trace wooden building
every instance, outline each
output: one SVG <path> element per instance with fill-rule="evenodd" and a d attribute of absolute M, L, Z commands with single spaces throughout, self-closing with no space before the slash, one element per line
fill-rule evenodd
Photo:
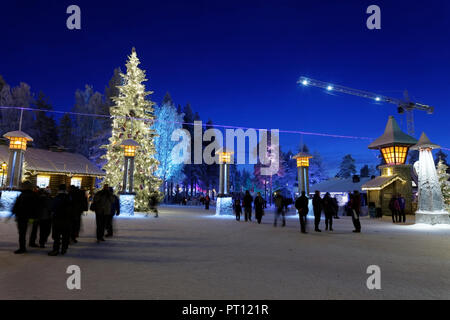
<path fill-rule="evenodd" d="M 67 186 L 74 185 L 87 190 L 94 190 L 96 179 L 103 177 L 105 173 L 85 157 L 79 154 L 67 152 L 61 149 L 56 148 L 49 150 L 28 147 L 24 155 L 24 166 L 23 170 L 22 181 L 29 180 L 36 186 L 43 188 L 49 187 L 54 195 L 60 184 L 66 184 Z M 7 145 L 0 145 L 0 162 L 7 164 L 9 159 L 9 149 Z M 0 170 L 0 183 L 4 186 L 6 182 L 6 174 L 5 170 Z"/>

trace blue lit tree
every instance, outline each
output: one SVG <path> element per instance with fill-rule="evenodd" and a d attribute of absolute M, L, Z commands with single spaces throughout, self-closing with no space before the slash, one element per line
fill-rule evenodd
<path fill-rule="evenodd" d="M 167 182 L 177 182 L 183 179 L 183 164 L 177 164 L 172 157 L 172 151 L 177 142 L 171 140 L 172 133 L 176 130 L 182 128 L 183 116 L 185 115 L 178 113 L 169 93 L 166 94 L 160 106 L 155 106 L 155 114 L 157 121 L 154 123 L 153 128 L 159 136 L 155 137 L 156 158 L 159 162 L 158 168 L 155 174 L 162 179 L 164 192 L 167 190 Z"/>

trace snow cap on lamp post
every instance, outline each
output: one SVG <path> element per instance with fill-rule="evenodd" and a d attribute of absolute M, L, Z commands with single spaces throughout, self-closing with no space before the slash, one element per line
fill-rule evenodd
<path fill-rule="evenodd" d="M 442 147 L 438 145 L 431 142 L 424 132 L 422 132 L 422 134 L 418 142 L 409 149 L 413 150 L 432 149 L 437 149 Z"/>
<path fill-rule="evenodd" d="M 300 152 L 293 157 L 297 162 L 298 178 L 298 189 L 299 197 L 301 194 L 303 190 L 306 194 L 309 194 L 309 159 L 313 158 L 313 156 L 305 152 Z"/>
<path fill-rule="evenodd" d="M 136 149 L 140 146 L 139 143 L 134 140 L 130 139 L 126 139 L 125 141 L 124 139 L 120 145 L 124 150 L 124 156 L 127 157 L 134 157 L 136 152 Z"/>
<path fill-rule="evenodd" d="M 10 140 L 9 150 L 10 148 L 8 165 L 7 180 L 6 185 L 10 188 L 19 188 L 22 180 L 22 176 L 24 157 L 24 153 L 27 147 L 27 142 L 34 140 L 29 135 L 22 131 L 18 130 L 19 131 L 12 131 L 2 135 Z"/>
<path fill-rule="evenodd" d="M 10 143 L 9 148 L 15 150 L 23 150 L 25 151 L 27 146 L 27 142 L 32 141 L 34 140 L 29 135 L 22 131 L 18 130 L 19 131 L 12 131 L 5 134 L 3 136 L 9 139 Z"/>
<path fill-rule="evenodd" d="M 386 125 L 384 134 L 371 143 L 368 147 L 370 149 L 376 149 L 380 150 L 383 157 L 387 165 L 400 165 L 405 164 L 409 148 L 417 143 L 416 139 L 408 135 L 401 130 L 398 124 L 393 116 L 390 116 Z"/>

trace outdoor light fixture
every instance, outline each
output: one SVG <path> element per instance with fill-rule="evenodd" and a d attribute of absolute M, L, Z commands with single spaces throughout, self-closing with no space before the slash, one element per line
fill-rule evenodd
<path fill-rule="evenodd" d="M 333 86 L 329 85 L 328 87 L 327 85 L 327 90 L 329 91 L 333 90 Z"/>
<path fill-rule="evenodd" d="M 223 151 L 219 153 L 219 163 L 222 164 L 226 164 L 231 163 L 231 156 L 232 152 Z"/>
<path fill-rule="evenodd" d="M 292 158 L 296 159 L 298 171 L 298 191 L 300 195 L 303 190 L 307 194 L 309 194 L 309 159 L 314 158 L 310 154 L 303 152 L 301 152 L 296 155 Z"/>
<path fill-rule="evenodd" d="M 7 163 L 5 162 L 4 161 L 1 165 L 2 171 L 2 176 L 1 185 L 3 188 L 4 182 L 4 178 L 7 168 Z"/>
<path fill-rule="evenodd" d="M 375 99 L 376 101 L 380 101 L 382 99 L 380 97 L 376 97 Z"/>
<path fill-rule="evenodd" d="M 308 85 L 308 81 L 309 80 L 305 79 L 303 81 L 302 79 L 302 83 L 304 86 Z"/>
<path fill-rule="evenodd" d="M 25 133 L 21 131 L 12 131 L 14 132 L 9 132 L 4 135 L 4 137 L 8 138 L 10 141 L 9 148 L 13 150 L 26 150 L 28 141 L 33 141 L 33 140 L 30 136 Z"/>
<path fill-rule="evenodd" d="M 127 139 L 122 142 L 120 146 L 124 149 L 124 156 L 127 157 L 134 157 L 136 153 L 136 150 L 139 146 L 139 144 L 135 141 L 131 139 Z"/>
<path fill-rule="evenodd" d="M 6 185 L 11 189 L 15 188 L 19 188 L 22 180 L 23 167 L 24 159 L 24 154 L 26 150 L 27 146 L 27 142 L 32 141 L 34 139 L 24 132 L 20 130 L 16 131 L 12 131 L 5 134 L 3 136 L 10 140 L 9 150 L 10 150 L 9 154 L 8 169 Z"/>
<path fill-rule="evenodd" d="M 409 147 L 405 146 L 393 145 L 394 146 L 389 146 L 381 148 L 381 152 L 386 164 L 392 165 L 405 164 L 408 151 Z"/>

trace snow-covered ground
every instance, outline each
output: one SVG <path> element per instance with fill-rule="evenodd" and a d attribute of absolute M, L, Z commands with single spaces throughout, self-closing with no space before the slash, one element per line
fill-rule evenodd
<path fill-rule="evenodd" d="M 17 231 L 13 220 L 0 222 L 0 299 L 321 299 L 405 299 L 450 299 L 450 227 L 435 227 L 412 225 L 411 216 L 407 225 L 393 225 L 387 217 L 383 221 L 362 218 L 362 234 L 353 234 L 351 218 L 345 217 L 335 221 L 334 232 L 315 233 L 311 230 L 312 220 L 308 221 L 309 234 L 300 234 L 298 218 L 289 217 L 285 228 L 272 226 L 273 214 L 267 213 L 261 225 L 236 221 L 231 217 L 215 218 L 213 210 L 207 211 L 200 208 L 161 207 L 159 218 L 136 216 L 132 218 L 121 217 L 116 220 L 117 236 L 97 245 L 94 237 L 95 223 L 92 214 L 83 218 L 84 231 L 79 243 L 70 247 L 66 256 L 47 257 L 48 249 L 30 249 L 26 255 L 14 255 L 13 251 L 17 248 Z M 66 286 L 66 270 L 69 265 L 78 265 L 81 269 L 81 290 L 68 290 Z M 366 286 L 367 275 L 366 270 L 369 265 L 378 265 L 381 269 L 381 290 L 368 290 Z"/>

